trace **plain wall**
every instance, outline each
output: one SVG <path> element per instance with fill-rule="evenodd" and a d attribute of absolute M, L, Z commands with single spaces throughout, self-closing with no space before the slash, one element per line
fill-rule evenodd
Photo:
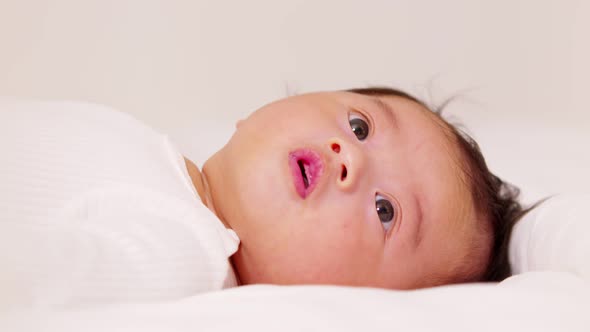
<path fill-rule="evenodd" d="M 106 104 L 133 114 L 157 129 L 177 138 L 181 147 L 197 159 L 213 151 L 227 139 L 234 122 L 269 101 L 295 93 L 385 84 L 403 88 L 435 104 L 455 95 L 460 96 L 446 111 L 463 122 L 480 143 L 493 170 L 521 186 L 529 199 L 564 191 L 588 191 L 590 162 L 590 122 L 588 93 L 590 86 L 590 2 L 569 0 L 475 1 L 471 0 L 325 1 L 290 0 L 284 1 L 47 0 L 0 0 L 0 94 L 41 99 L 74 99 Z M 204 134 L 215 136 L 208 148 L 195 151 Z M 206 130 L 212 127 L 223 129 L 212 133 Z"/>

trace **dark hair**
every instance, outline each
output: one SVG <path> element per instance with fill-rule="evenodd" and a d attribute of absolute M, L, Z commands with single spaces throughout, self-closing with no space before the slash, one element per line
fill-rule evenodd
<path fill-rule="evenodd" d="M 417 98 L 403 91 L 387 87 L 370 87 L 351 89 L 345 91 L 371 96 L 396 96 L 413 101 L 432 111 L 443 123 L 458 147 L 459 152 L 464 162 L 460 163 L 474 202 L 476 212 L 483 217 L 484 225 L 479 225 L 479 229 L 484 229 L 491 233 L 491 248 L 485 269 L 481 272 L 467 272 L 468 276 L 463 276 L 463 281 L 499 281 L 509 276 L 511 272 L 508 257 L 508 248 L 511 232 L 516 222 L 526 213 L 536 206 L 536 204 L 526 209 L 519 203 L 519 189 L 496 176 L 489 170 L 479 147 L 475 140 L 457 126 L 450 123 L 442 117 L 442 110 L 449 102 L 444 103 L 441 107 L 433 109 Z"/>

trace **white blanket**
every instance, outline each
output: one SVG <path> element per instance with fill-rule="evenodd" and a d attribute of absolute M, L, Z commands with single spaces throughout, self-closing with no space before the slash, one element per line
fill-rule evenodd
<path fill-rule="evenodd" d="M 590 287 L 586 281 L 567 273 L 529 272 L 499 283 L 448 286 L 412 291 L 396 291 L 372 289 L 320 286 L 247 286 L 199 295 L 183 300 L 163 303 L 116 305 L 55 312 L 27 312 L 13 313 L 0 320 L 0 331 L 45 331 L 49 332 L 136 331 L 140 332 L 171 331 L 349 331 L 511 331 L 590 331 Z"/>

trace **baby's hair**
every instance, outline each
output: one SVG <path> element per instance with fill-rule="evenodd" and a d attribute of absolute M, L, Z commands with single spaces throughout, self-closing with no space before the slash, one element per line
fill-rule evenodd
<path fill-rule="evenodd" d="M 478 229 L 483 230 L 491 235 L 491 250 L 484 270 L 479 272 L 472 268 L 468 268 L 463 272 L 468 274 L 461 277 L 461 282 L 493 281 L 500 281 L 509 276 L 511 272 L 508 256 L 508 248 L 511 232 L 514 226 L 519 219 L 538 204 L 525 209 L 519 202 L 519 189 L 496 176 L 489 170 L 479 147 L 475 140 L 457 126 L 450 123 L 442 117 L 442 110 L 448 103 L 433 109 L 417 98 L 403 91 L 387 87 L 353 88 L 345 91 L 370 96 L 392 96 L 404 98 L 415 102 L 429 110 L 444 123 L 456 144 L 463 160 L 462 169 L 468 183 L 477 214 L 482 215 L 486 225 L 477 225 Z M 475 257 L 477 249 L 481 249 L 481 243 L 472 243 L 472 250 Z"/>

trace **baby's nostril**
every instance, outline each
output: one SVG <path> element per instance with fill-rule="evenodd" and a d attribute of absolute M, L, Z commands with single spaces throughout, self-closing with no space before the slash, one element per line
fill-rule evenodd
<path fill-rule="evenodd" d="M 331 146 L 332 150 L 337 153 L 341 152 L 340 151 L 340 145 L 336 143 L 333 143 Z"/>
<path fill-rule="evenodd" d="M 342 166 L 341 181 L 344 181 L 346 178 L 347 174 L 347 170 L 345 166 L 343 164 Z"/>

